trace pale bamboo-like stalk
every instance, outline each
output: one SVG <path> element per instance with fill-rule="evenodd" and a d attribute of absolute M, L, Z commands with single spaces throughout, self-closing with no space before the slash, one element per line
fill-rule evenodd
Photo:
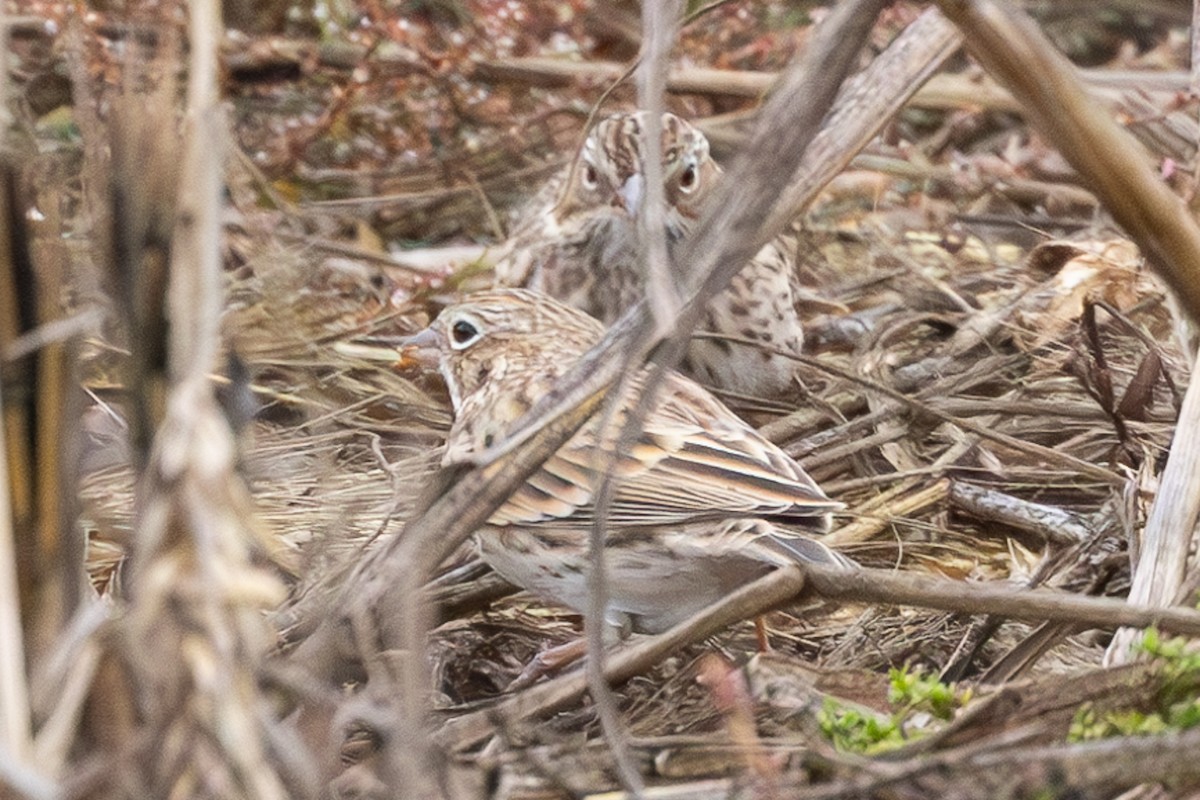
<path fill-rule="evenodd" d="M 1150 513 L 1142 533 L 1140 557 L 1136 565 L 1128 599 L 1131 604 L 1164 607 L 1174 603 L 1185 578 L 1188 559 L 1200 516 L 1200 367 L 1193 371 L 1176 426 L 1171 448 Z M 1110 644 L 1105 657 L 1106 663 L 1117 664 L 1129 662 L 1135 654 L 1131 649 L 1139 634 L 1136 630 L 1126 628 L 1119 631 Z"/>
<path fill-rule="evenodd" d="M 19 761 L 24 761 L 31 753 L 30 708 L 25 666 L 23 634 L 21 625 L 12 511 L 9 495 L 8 461 L 6 455 L 4 426 L 0 424 L 0 748 L 8 751 Z M 0 419 L 3 411 L 3 400 L 0 396 Z"/>
<path fill-rule="evenodd" d="M 30 707 L 25 665 L 23 631 L 20 618 L 20 600 L 17 579 L 15 537 L 9 488 L 8 462 L 4 426 L 0 424 L 0 748 L 9 750 L 19 762 L 29 757 L 31 750 Z M 0 6 L 0 143 L 8 126 L 7 97 L 8 56 L 8 30 L 6 12 Z M 9 219 L 15 218 L 10 209 L 4 209 L 4 202 L 0 199 L 0 210 Z M 0 420 L 4 419 L 2 398 L 0 398 Z"/>
<path fill-rule="evenodd" d="M 187 152 L 181 181 L 180 212 L 191 224 L 177 226 L 173 249 L 168 302 L 175 315 L 175 324 L 179 324 L 181 315 L 191 329 L 171 337 L 170 363 L 176 372 L 172 377 L 179 378 L 182 370 L 204 376 L 211 369 L 219 344 L 219 324 L 223 299 L 221 287 L 220 219 L 221 169 L 202 166 L 207 158 L 221 164 L 224 148 L 220 146 L 221 132 L 218 83 L 218 33 L 222 28 L 220 10 L 214 0 L 189 2 L 190 60 L 187 88 Z M 188 169 L 196 169 L 198 174 L 189 174 Z"/>
<path fill-rule="evenodd" d="M 255 673 L 271 642 L 263 611 L 283 600 L 282 585 L 251 561 L 255 550 L 270 551 L 258 528 L 250 494 L 237 469 L 237 446 L 230 423 L 218 404 L 210 376 L 220 348 L 219 327 L 222 303 L 221 206 L 226 128 L 217 91 L 217 53 L 222 30 L 218 0 L 193 0 L 189 5 L 189 70 L 182 146 L 176 142 L 175 92 L 161 92 L 154 100 L 161 115 L 148 145 L 157 156 L 181 155 L 177 180 L 159 176 L 158 194 L 173 198 L 172 209 L 152 209 L 164 215 L 173 211 L 165 316 L 170 320 L 168 348 L 169 385 L 138 490 L 127 612 L 119 621 L 121 656 L 142 715 L 139 732 L 114 747 L 137 755 L 132 776 L 114 775 L 111 780 L 128 791 L 183 798 L 209 796 L 216 790 L 222 797 L 283 800 L 313 778 L 280 768 L 271 757 L 271 724 Z M 131 193 L 147 191 L 145 175 L 119 174 Z M 161 290 L 146 299 L 152 313 L 164 313 Z"/>

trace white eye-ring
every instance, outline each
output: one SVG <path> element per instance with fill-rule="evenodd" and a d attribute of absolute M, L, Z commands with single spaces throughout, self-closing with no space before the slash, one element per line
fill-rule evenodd
<path fill-rule="evenodd" d="M 449 330 L 450 343 L 452 348 L 456 350 L 462 350 L 474 344 L 482 335 L 481 327 L 474 319 L 464 316 L 451 323 Z"/>
<path fill-rule="evenodd" d="M 679 178 L 679 188 L 682 193 L 689 194 L 697 188 L 699 181 L 698 168 L 694 162 L 689 162 L 682 171 Z"/>
<path fill-rule="evenodd" d="M 584 187 L 589 190 L 595 189 L 598 185 L 599 179 L 598 173 L 595 166 L 589 162 L 585 162 L 583 170 L 581 174 L 581 182 Z"/>

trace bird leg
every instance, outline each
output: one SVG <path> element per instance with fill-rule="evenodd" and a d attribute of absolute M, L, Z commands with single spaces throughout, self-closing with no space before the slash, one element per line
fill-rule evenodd
<path fill-rule="evenodd" d="M 759 653 L 766 653 L 772 651 L 766 626 L 765 619 L 762 615 L 755 617 L 755 627 L 758 650 Z"/>
<path fill-rule="evenodd" d="M 559 671 L 577 661 L 585 655 L 587 650 L 586 638 L 580 638 L 543 650 L 529 662 L 518 676 L 505 689 L 509 692 L 518 691 L 531 685 L 542 677 Z"/>

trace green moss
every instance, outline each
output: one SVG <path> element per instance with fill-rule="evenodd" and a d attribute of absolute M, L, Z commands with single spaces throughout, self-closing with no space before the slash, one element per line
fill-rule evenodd
<path fill-rule="evenodd" d="M 956 712 L 970 700 L 970 691 L 958 691 L 954 685 L 941 682 L 935 677 L 902 669 L 891 669 L 889 673 L 888 701 L 893 707 L 891 714 L 878 714 L 849 707 L 829 698 L 817 716 L 821 729 L 839 750 L 869 754 L 873 754 L 897 748 L 940 727 L 937 723 L 951 720 Z"/>
<path fill-rule="evenodd" d="M 1200 652 L 1188 648 L 1188 641 L 1182 638 L 1162 639 L 1156 629 L 1148 629 L 1135 647 L 1161 664 L 1163 683 L 1151 709 L 1126 709 L 1099 713 L 1091 703 L 1080 707 L 1072 721 L 1068 735 L 1069 741 L 1085 741 L 1121 736 L 1143 736 L 1184 730 L 1200 725 Z"/>

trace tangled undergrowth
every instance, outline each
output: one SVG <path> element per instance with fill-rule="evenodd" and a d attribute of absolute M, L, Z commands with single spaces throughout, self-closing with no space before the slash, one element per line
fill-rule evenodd
<path fill-rule="evenodd" d="M 75 735 L 58 738 L 58 781 L 109 753 L 127 767 L 155 743 L 148 721 L 204 715 L 181 694 L 146 700 L 128 673 L 169 680 L 172 652 L 156 625 L 176 631 L 193 676 L 235 651 L 201 647 L 199 631 L 239 630 L 261 645 L 236 686 L 264 702 L 256 720 L 288 741 L 246 751 L 244 769 L 295 770 L 282 795 L 386 796 L 401 763 L 387 703 L 400 692 L 393 649 L 358 658 L 384 624 L 380 608 L 358 609 L 344 621 L 350 641 L 304 650 L 342 593 L 423 506 L 451 416 L 440 378 L 372 359 L 367 343 L 420 329 L 445 303 L 483 284 L 510 210 L 566 158 L 613 73 L 636 54 L 641 36 L 634 7 L 480 1 L 393 9 L 367 1 L 324 23 L 296 14 L 271 33 L 229 35 L 222 44 L 232 143 L 221 169 L 228 202 L 221 220 L 220 415 L 243 423 L 229 452 L 228 494 L 198 482 L 232 510 L 246 551 L 196 580 L 188 567 L 210 562 L 183 546 L 185 525 L 167 512 L 151 568 L 131 566 L 155 499 L 133 478 L 147 467 L 131 435 L 131 331 L 102 294 L 111 185 L 121 185 L 122 92 L 150 102 L 152 76 L 175 75 L 183 13 L 76 17 L 65 5 L 38 6 L 59 28 L 13 28 L 28 162 L 17 170 L 22 201 L 50 217 L 33 228 L 34 270 L 61 277 L 67 316 L 91 315 L 73 351 L 83 392 L 74 439 L 88 574 L 112 617 L 55 650 L 65 619 L 26 624 L 36 652 L 112 653 L 103 636 L 134 620 L 149 655 L 81 659 L 75 669 L 91 703 L 129 722 L 129 739 L 104 739 L 93 712 L 75 714 Z M 978 587 L 1096 598 L 1126 597 L 1192 370 L 1184 326 L 1163 283 L 1060 156 L 965 58 L 953 60 L 827 185 L 798 220 L 807 343 L 793 392 L 785 400 L 723 396 L 846 505 L 827 540 L 866 566 Z M 1195 745 L 1197 658 L 1185 641 L 1144 633 L 1138 659 L 1115 653 L 1111 625 L 827 593 L 812 590 L 767 616 L 773 652 L 756 655 L 751 617 L 643 663 L 618 688 L 617 703 L 637 772 L 670 796 L 1022 796 L 1047 787 L 1106 797 L 1142 784 L 1195 787 L 1186 757 L 1168 770 L 1146 753 L 1182 754 Z M 540 650 L 578 636 L 579 618 L 507 587 L 462 547 L 431 584 L 439 606 L 426 653 L 434 737 L 470 788 L 454 796 L 577 797 L 618 786 L 617 764 L 589 699 L 546 699 L 548 681 L 515 699 L 505 689 Z M 744 148 L 759 108 L 756 70 L 780 70 L 809 43 L 825 9 L 724 3 L 696 16 L 679 36 L 670 108 L 698 121 L 726 163 Z M 1197 138 L 1193 102 L 1160 74 L 1182 63 L 1181 21 L 1165 8 L 1094 20 L 1075 55 L 1118 118 L 1147 147 L 1165 184 L 1189 198 Z M 923 9 L 899 2 L 882 15 L 861 62 L 867 66 Z M 95 779 L 110 795 L 189 785 L 164 758 L 160 783 Z M 169 91 L 168 119 L 145 140 L 174 153 L 176 101 Z M 21 589 L 33 598 L 56 572 L 41 552 Z M 150 584 L 162 604 L 137 616 L 122 605 Z M 243 615 L 202 611 L 212 585 Z M 155 54 L 140 71 L 123 46 L 133 41 Z M 1160 736 L 1156 745 L 1126 739 L 1118 754 L 1100 749 L 1115 737 Z M 43 690 L 34 714 L 43 726 L 56 705 Z M 636 94 L 624 84 L 606 102 L 628 108 Z M 329 668 L 329 686 L 296 672 Z M 236 792 L 180 789 L 184 796 L 236 796 Z M 1047 10 L 1041 24 L 1052 33 L 1063 21 Z M 1118 80 L 1134 68 L 1157 80 Z M 715 80 L 711 66 L 742 82 Z"/>

